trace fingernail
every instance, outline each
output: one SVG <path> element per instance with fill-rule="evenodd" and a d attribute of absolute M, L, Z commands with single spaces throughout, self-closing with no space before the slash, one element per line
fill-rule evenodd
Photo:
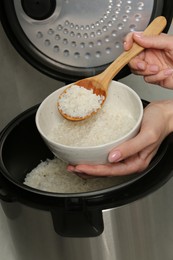
<path fill-rule="evenodd" d="M 126 41 L 124 41 L 123 46 L 125 50 L 128 50 L 129 49 Z"/>
<path fill-rule="evenodd" d="M 142 32 L 134 32 L 134 36 L 136 36 L 138 38 L 142 38 L 143 34 Z"/>
<path fill-rule="evenodd" d="M 143 70 L 145 70 L 145 66 L 144 63 L 140 62 L 138 62 L 137 65 L 138 69 Z"/>
<path fill-rule="evenodd" d="M 169 68 L 165 70 L 164 73 L 167 77 L 168 76 L 172 74 L 173 74 L 173 69 Z"/>
<path fill-rule="evenodd" d="M 110 154 L 108 158 L 108 159 L 110 163 L 114 162 L 118 162 L 121 158 L 122 157 L 121 152 L 117 150 L 118 151 L 115 151 L 111 153 Z"/>
<path fill-rule="evenodd" d="M 74 166 L 69 166 L 71 165 L 67 166 L 67 169 L 65 169 L 69 172 L 73 172 L 75 168 Z"/>

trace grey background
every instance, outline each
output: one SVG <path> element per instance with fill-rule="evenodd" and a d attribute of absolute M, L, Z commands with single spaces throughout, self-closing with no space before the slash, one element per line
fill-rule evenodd
<path fill-rule="evenodd" d="M 63 82 L 59 82 L 44 75 L 39 72 L 22 59 L 9 42 L 0 24 L 0 130 L 10 121 L 17 115 L 28 108 L 34 105 L 39 103 L 50 93 L 65 84 Z M 161 89 L 160 87 L 145 83 L 142 78 L 133 75 L 129 75 L 129 76 L 121 80 L 123 82 L 135 89 L 142 99 L 149 100 L 173 98 L 173 91 L 169 90 Z M 0 260 L 15 260 L 14 250 L 5 217 L 1 207 L 0 208 Z M 173 26 L 171 26 L 169 33 L 173 34 Z"/>

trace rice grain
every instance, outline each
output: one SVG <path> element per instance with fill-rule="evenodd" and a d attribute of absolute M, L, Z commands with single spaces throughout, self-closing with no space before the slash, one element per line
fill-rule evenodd
<path fill-rule="evenodd" d="M 73 173 L 69 173 L 66 169 L 67 165 L 66 163 L 57 158 L 52 159 L 48 159 L 40 163 L 40 164 L 25 176 L 24 184 L 31 187 L 39 190 L 51 192 L 56 193 L 77 193 L 94 191 L 103 189 L 118 185 L 131 178 L 131 176 L 126 176 L 118 177 L 120 176 L 112 177 L 99 177 L 84 179 L 80 177 Z"/>

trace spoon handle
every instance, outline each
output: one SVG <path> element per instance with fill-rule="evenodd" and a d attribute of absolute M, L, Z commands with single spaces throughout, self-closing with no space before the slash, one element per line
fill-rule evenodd
<path fill-rule="evenodd" d="M 102 85 L 104 85 L 106 87 L 110 82 L 118 73 L 124 66 L 128 64 L 130 60 L 136 56 L 141 52 L 145 49 L 144 48 L 134 42 L 132 47 L 130 50 L 126 51 L 123 52 L 105 71 L 101 73 L 102 79 Z M 143 34 L 144 35 L 152 36 L 157 35 L 158 35 L 163 31 L 166 26 L 167 22 L 165 18 L 166 17 L 160 16 L 156 18 L 155 18 L 144 31 Z"/>

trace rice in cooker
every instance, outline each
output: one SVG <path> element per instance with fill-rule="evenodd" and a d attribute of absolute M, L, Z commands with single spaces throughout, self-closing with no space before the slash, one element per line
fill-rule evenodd
<path fill-rule="evenodd" d="M 67 165 L 66 163 L 57 158 L 52 159 L 48 159 L 40 163 L 40 164 L 25 176 L 24 184 L 33 188 L 44 191 L 56 193 L 77 193 L 93 191 L 107 188 L 118 185 L 133 177 L 129 176 L 103 177 L 95 177 L 87 179 L 82 178 L 73 173 L 69 173 L 66 169 Z"/>

